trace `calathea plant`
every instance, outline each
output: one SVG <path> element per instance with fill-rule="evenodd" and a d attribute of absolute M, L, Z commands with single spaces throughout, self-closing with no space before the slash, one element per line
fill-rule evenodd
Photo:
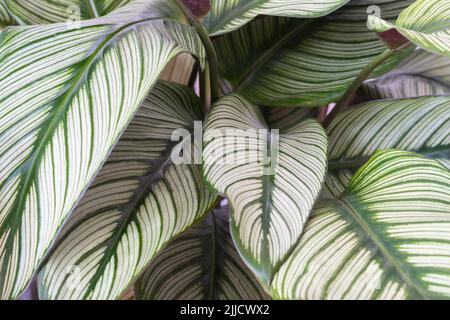
<path fill-rule="evenodd" d="M 450 298 L 450 3 L 446 0 L 328 0 L 324 1 L 234 0 L 120 0 L 98 1 L 0 0 L 0 299 L 16 299 L 33 283 L 37 283 L 40 299 L 120 299 L 131 290 L 135 299 L 421 299 Z M 180 68 L 186 83 L 158 80 L 173 58 L 186 53 L 195 58 L 195 68 Z"/>

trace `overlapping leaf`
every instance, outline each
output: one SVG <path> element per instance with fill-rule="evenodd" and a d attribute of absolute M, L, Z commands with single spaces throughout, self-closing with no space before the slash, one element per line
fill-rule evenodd
<path fill-rule="evenodd" d="M 336 10 L 348 2 L 349 0 L 262 0 L 211 0 L 211 12 L 204 18 L 203 22 L 208 31 L 213 35 L 217 35 L 229 32 L 237 29 L 249 22 L 258 15 L 266 15 L 281 16 L 301 18 L 311 18 L 324 16 Z"/>
<path fill-rule="evenodd" d="M 209 183 L 219 192 L 227 195 L 232 209 L 232 220 L 231 227 L 233 237 L 241 254 L 261 279 L 267 283 L 278 266 L 300 235 L 314 203 L 321 189 L 326 169 L 327 139 L 323 128 L 313 119 L 295 122 L 289 119 L 277 123 L 277 128 L 267 124 L 259 109 L 238 95 L 230 95 L 222 98 L 213 107 L 206 124 L 204 144 L 204 173 Z M 267 129 L 280 129 L 279 135 L 274 132 L 269 133 Z"/>
<path fill-rule="evenodd" d="M 128 7 L 108 17 L 84 22 L 81 28 L 71 29 L 64 24 L 40 26 L 7 28 L 1 33 L 0 40 L 0 166 L 0 299 L 14 298 L 25 288 L 36 269 L 44 258 L 60 227 L 71 212 L 82 194 L 103 164 L 113 146 L 133 116 L 166 64 L 179 53 L 187 51 L 197 53 L 202 61 L 204 54 L 200 40 L 190 26 L 174 22 L 186 23 L 183 13 L 173 1 L 154 0 L 150 1 L 136 1 Z"/>
<path fill-rule="evenodd" d="M 69 0 L 63 1 L 41 0 L 0 0 L 0 11 L 2 11 L 2 6 L 6 9 L 8 13 L 14 15 L 22 24 L 45 24 L 61 22 L 74 22 L 103 16 L 120 7 L 132 1 L 130 0 Z M 2 21 L 1 16 L 0 21 Z"/>
<path fill-rule="evenodd" d="M 215 199 L 208 191 L 202 180 L 200 171 L 197 165 L 183 164 L 175 165 L 172 161 L 177 143 L 171 141 L 175 131 L 181 129 L 192 130 L 195 120 L 201 119 L 201 109 L 198 99 L 190 89 L 182 86 L 163 82 L 159 82 L 145 102 L 79 206 L 64 230 L 64 236 L 39 275 L 41 299 L 117 299 L 144 269 L 150 261 L 166 243 L 202 218 L 210 209 Z"/>
<path fill-rule="evenodd" d="M 367 165 L 362 168 L 350 183 L 345 194 L 340 197 L 318 205 L 299 244 L 274 278 L 272 289 L 275 297 L 285 299 L 419 299 L 450 298 L 450 172 L 435 160 L 426 159 L 418 155 L 402 151 L 385 151 L 376 155 Z"/>
<path fill-rule="evenodd" d="M 256 104 L 272 106 L 321 106 L 339 100 L 346 90 L 364 67 L 385 50 L 385 46 L 367 26 L 367 7 L 372 4 L 379 5 L 385 19 L 395 19 L 401 10 L 409 5 L 412 1 L 373 1 L 354 1 L 331 16 L 321 19 L 296 19 L 265 17 L 254 21 L 235 32 L 221 36 L 214 42 L 219 58 L 221 74 L 237 92 Z M 391 69 L 400 58 L 409 53 L 408 49 L 397 54 L 376 70 L 373 76 L 379 76 Z"/>
<path fill-rule="evenodd" d="M 422 49 L 419 49 L 411 55 L 385 76 L 368 81 L 362 86 L 362 91 L 370 100 L 383 99 L 393 99 L 410 98 L 433 95 L 446 95 L 450 94 L 450 57 L 438 55 L 429 52 Z"/>
<path fill-rule="evenodd" d="M 394 148 L 417 152 L 427 157 L 434 158 L 440 161 L 450 169 L 450 97 L 420 97 L 422 98 L 371 102 L 358 106 L 351 110 L 341 113 L 332 123 L 328 129 L 328 134 L 330 139 L 329 170 L 327 181 L 327 190 L 338 197 L 345 189 L 354 174 L 376 151 Z"/>
<path fill-rule="evenodd" d="M 377 32 L 385 32 L 391 29 L 395 28 L 404 36 L 412 42 L 425 49 L 435 53 L 450 56 L 450 2 L 446 0 L 417 0 L 400 14 L 395 24 L 383 20 L 375 16 L 370 16 L 369 20 Z"/>
<path fill-rule="evenodd" d="M 194 227 L 167 246 L 158 257 L 154 260 L 135 286 L 136 298 L 142 300 L 266 300 L 270 298 L 259 284 L 258 281 L 242 260 L 235 248 L 229 232 L 228 208 L 215 211 L 206 217 L 204 221 Z"/>
<path fill-rule="evenodd" d="M 8 26 L 13 25 L 17 25 L 17 22 L 14 17 L 12 17 L 10 12 L 5 2 L 5 0 L 0 0 L 0 30 Z"/>

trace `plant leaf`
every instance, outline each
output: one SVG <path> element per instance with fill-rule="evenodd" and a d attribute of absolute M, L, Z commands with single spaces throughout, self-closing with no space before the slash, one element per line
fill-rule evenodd
<path fill-rule="evenodd" d="M 392 76 L 380 78 L 372 82 L 368 82 L 361 88 L 371 100 L 382 99 L 392 99 L 411 98 L 434 95 L 445 95 L 450 94 L 450 87 L 442 84 L 436 81 L 415 75 L 400 75 L 396 76 Z"/>
<path fill-rule="evenodd" d="M 355 1 L 328 17 L 321 19 L 294 19 L 266 17 L 256 20 L 235 32 L 220 37 L 214 41 L 220 65 L 221 74 L 237 92 L 256 104 L 261 105 L 282 107 L 289 106 L 307 106 L 312 107 L 323 106 L 340 99 L 362 69 L 385 50 L 385 46 L 367 26 L 367 8 L 369 4 L 378 4 L 386 19 L 395 19 L 400 11 L 412 1 L 373 1 Z M 409 48 L 399 52 L 376 70 L 372 77 L 377 77 L 391 70 L 399 60 L 411 53 Z"/>
<path fill-rule="evenodd" d="M 350 183 L 345 194 L 338 198 L 318 205 L 299 244 L 275 277 L 272 286 L 274 296 L 281 299 L 390 299 L 448 298 L 450 294 L 450 262 L 449 258 L 450 210 L 450 172 L 437 162 L 409 152 L 391 150 L 379 153 L 366 165 L 357 174 Z"/>
<path fill-rule="evenodd" d="M 267 125 L 259 109 L 238 95 L 230 95 L 222 98 L 214 105 L 207 122 L 204 137 L 204 173 L 207 180 L 218 192 L 225 194 L 229 198 L 232 215 L 231 224 L 232 234 L 239 252 L 263 282 L 268 283 L 274 271 L 301 234 L 304 224 L 321 189 L 326 169 L 327 139 L 324 130 L 316 121 L 311 119 L 298 122 L 295 126 L 274 128 Z M 269 133 L 268 129 L 280 129 L 279 140 L 276 132 Z"/>
<path fill-rule="evenodd" d="M 270 299 L 255 277 L 242 260 L 235 248 L 229 230 L 228 209 L 224 208 L 213 212 L 197 225 L 167 246 L 151 264 L 135 286 L 136 298 L 140 300 L 266 300 Z"/>
<path fill-rule="evenodd" d="M 7 28 L 0 35 L 0 131 L 0 299 L 16 298 L 29 282 L 31 277 L 46 255 L 59 229 L 103 164 L 112 148 L 128 124 L 167 63 L 180 53 L 186 51 L 195 53 L 204 61 L 204 52 L 200 40 L 190 26 L 172 21 L 183 17 L 175 2 L 158 0 L 148 1 L 139 1 L 107 17 L 83 22 L 81 29 L 69 29 L 63 24 L 40 26 Z"/>
<path fill-rule="evenodd" d="M 450 169 L 450 114 L 449 109 L 450 97 L 420 97 L 422 98 L 371 102 L 358 106 L 351 110 L 342 113 L 335 119 L 327 130 L 330 140 L 329 171 L 326 185 L 329 192 L 336 196 L 340 196 L 345 189 L 355 172 L 379 150 L 396 149 L 418 152 L 425 156 L 439 160 Z"/>
<path fill-rule="evenodd" d="M 410 98 L 433 95 L 446 95 L 450 94 L 450 58 L 445 56 L 437 55 L 421 49 L 419 49 L 411 55 L 385 76 L 375 79 L 367 81 L 361 88 L 362 93 L 371 100 L 384 99 L 393 99 Z"/>
<path fill-rule="evenodd" d="M 374 26 L 374 30 L 381 32 L 385 32 L 392 29 L 395 29 L 412 42 L 425 49 L 435 53 L 450 56 L 450 3 L 446 0 L 417 0 L 400 14 L 395 24 L 383 20 L 373 15 L 369 16 L 369 22 Z"/>
<path fill-rule="evenodd" d="M 346 4 L 350 0 L 318 0 L 314 1 L 310 0 L 252 0 L 248 1 L 242 0 L 211 0 L 211 12 L 203 19 L 203 23 L 211 35 L 218 35 L 233 31 L 248 23 L 258 15 L 265 15 L 280 16 L 300 18 L 311 18 L 324 16 L 336 10 Z"/>
<path fill-rule="evenodd" d="M 7 9 L 9 13 L 16 17 L 23 24 L 33 25 L 34 24 L 46 24 L 62 22 L 72 22 L 94 18 L 103 16 L 118 8 L 123 6 L 132 0 L 73 0 L 63 1 L 41 0 L 0 0 Z"/>
<path fill-rule="evenodd" d="M 0 0 L 0 31 L 7 26 L 16 24 L 16 23 L 13 17 L 12 18 L 3 0 Z"/>
<path fill-rule="evenodd" d="M 189 88 L 160 81 L 154 88 L 93 184 L 76 210 L 73 217 L 65 228 L 63 237 L 39 275 L 40 295 L 42 299 L 96 299 L 117 299 L 141 273 L 151 260 L 167 242 L 185 230 L 208 213 L 215 200 L 204 185 L 199 168 L 195 165 L 173 164 L 172 159 L 178 143 L 172 141 L 172 134 L 179 129 L 193 130 L 195 120 L 203 119 L 199 100 Z M 77 273 L 70 277 L 67 272 L 73 268 Z M 81 283 L 73 283 L 79 279 Z"/>

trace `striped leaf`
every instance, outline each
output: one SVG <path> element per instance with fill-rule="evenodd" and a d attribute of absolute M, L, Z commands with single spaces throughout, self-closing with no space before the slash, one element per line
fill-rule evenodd
<path fill-rule="evenodd" d="M 411 98 L 434 95 L 443 95 L 450 94 L 450 87 L 442 84 L 439 82 L 419 76 L 413 75 L 400 75 L 396 76 L 391 76 L 380 78 L 375 81 L 366 83 L 362 88 L 363 91 L 369 99 L 373 100 L 380 99 L 392 99 Z"/>
<path fill-rule="evenodd" d="M 328 133 L 330 141 L 329 170 L 327 181 L 327 190 L 336 196 L 340 195 L 345 189 L 354 174 L 376 151 L 389 149 L 393 148 L 417 152 L 427 157 L 437 159 L 450 169 L 450 97 L 423 97 L 421 98 L 371 102 L 358 106 L 351 110 L 341 113 L 332 123 L 328 129 Z"/>
<path fill-rule="evenodd" d="M 371 100 L 384 99 L 393 99 L 410 98 L 433 95 L 446 95 L 450 94 L 450 57 L 437 55 L 421 49 L 418 49 L 411 55 L 385 76 L 375 79 L 367 81 L 362 88 L 362 93 Z"/>
<path fill-rule="evenodd" d="M 228 209 L 224 208 L 216 211 L 209 215 L 200 223 L 168 245 L 152 263 L 144 274 L 135 285 L 136 299 L 141 300 L 266 300 L 270 299 L 253 274 L 245 265 L 235 248 L 229 232 Z"/>
<path fill-rule="evenodd" d="M 15 17 L 22 24 L 45 24 L 61 22 L 74 22 L 103 16 L 120 7 L 130 2 L 132 0 L 66 0 L 62 1 L 46 0 L 0 0 L 0 12 L 3 3 L 3 7 L 7 8 L 7 12 Z"/>
<path fill-rule="evenodd" d="M 385 46 L 367 26 L 367 9 L 369 4 L 378 4 L 385 19 L 395 19 L 400 11 L 412 2 L 410 0 L 396 1 L 381 1 L 377 0 L 367 1 L 356 0 L 329 17 L 318 19 L 296 19 L 265 17 L 254 21 L 235 32 L 224 35 L 214 41 L 220 65 L 221 74 L 237 92 L 256 104 L 281 107 L 288 106 L 322 106 L 340 99 L 362 69 L 385 50 Z M 401 58 L 410 53 L 410 49 L 401 51 L 377 69 L 373 76 L 379 76 L 390 70 Z"/>
<path fill-rule="evenodd" d="M 7 26 L 17 24 L 15 20 L 11 15 L 4 1 L 6 0 L 0 0 L 0 31 Z"/>
<path fill-rule="evenodd" d="M 360 170 L 350 183 L 344 195 L 317 206 L 300 242 L 275 277 L 272 284 L 273 295 L 278 299 L 429 299 L 450 297 L 450 172 L 437 162 L 409 152 L 391 150 L 379 153 L 365 166 Z"/>
<path fill-rule="evenodd" d="M 381 19 L 375 16 L 370 16 L 369 21 L 374 27 L 374 31 L 384 32 L 395 29 L 412 42 L 425 49 L 435 53 L 450 56 L 450 2 L 447 0 L 417 0 L 400 14 L 395 24 Z"/>
<path fill-rule="evenodd" d="M 350 0 L 256 0 L 211 0 L 211 9 L 208 15 L 203 19 L 203 23 L 211 35 L 220 35 L 237 29 L 251 21 L 258 15 L 265 15 L 280 16 L 300 18 L 311 18 L 324 16 L 336 10 L 348 2 Z"/>
<path fill-rule="evenodd" d="M 178 143 L 171 140 L 175 130 L 184 129 L 191 131 L 194 126 L 194 121 L 202 118 L 200 103 L 191 90 L 185 87 L 165 82 L 159 82 L 141 108 L 100 173 L 65 227 L 62 238 L 39 275 L 40 295 L 41 299 L 118 299 L 140 274 L 164 245 L 204 216 L 214 204 L 215 199 L 208 191 L 203 182 L 198 166 L 185 164 L 176 165 L 172 162 Z"/>
<path fill-rule="evenodd" d="M 15 298 L 25 288 L 36 269 L 46 255 L 59 229 L 106 159 L 112 148 L 146 96 L 166 64 L 178 54 L 187 51 L 197 53 L 203 62 L 204 53 L 197 35 L 190 26 L 164 20 L 182 19 L 183 15 L 174 2 L 159 0 L 135 2 L 117 13 L 104 18 L 86 21 L 80 29 L 70 29 L 64 24 L 8 28 L 3 31 L 0 38 L 0 164 L 0 299 Z"/>
<path fill-rule="evenodd" d="M 286 123 L 280 122 L 276 128 L 267 124 L 259 109 L 238 95 L 230 95 L 222 98 L 214 105 L 207 121 L 204 136 L 204 173 L 207 180 L 216 190 L 229 198 L 232 214 L 231 223 L 232 235 L 239 251 L 247 263 L 264 282 L 268 283 L 273 273 L 302 233 L 304 224 L 321 189 L 326 169 L 327 141 L 324 129 L 313 119 L 296 122 L 294 126 L 291 119 L 287 119 Z M 269 129 L 280 129 L 278 133 Z"/>

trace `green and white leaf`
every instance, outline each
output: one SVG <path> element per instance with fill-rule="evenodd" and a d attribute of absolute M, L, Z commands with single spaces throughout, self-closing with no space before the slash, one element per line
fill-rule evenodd
<path fill-rule="evenodd" d="M 64 24 L 24 27 L 11 27 L 2 31 L 0 38 L 0 165 L 0 299 L 16 298 L 26 286 L 46 255 L 60 228 L 107 158 L 112 148 L 134 115 L 166 64 L 181 52 L 195 52 L 204 61 L 204 52 L 199 39 L 191 27 L 174 21 L 183 15 L 174 1 L 153 0 L 149 1 L 138 1 L 121 11 L 104 18 L 83 22 L 81 28 L 71 29 Z"/>
<path fill-rule="evenodd" d="M 321 190 L 326 171 L 327 137 L 322 127 L 316 121 L 311 119 L 298 122 L 292 126 L 292 119 L 286 119 L 286 129 L 281 121 L 276 128 L 268 125 L 257 107 L 238 95 L 230 95 L 222 98 L 213 106 L 206 124 L 204 136 L 204 175 L 213 188 L 228 197 L 232 213 L 231 223 L 232 235 L 239 251 L 247 263 L 264 282 L 268 283 L 280 263 L 300 236 L 311 209 Z M 280 129 L 279 133 L 268 131 L 272 129 Z"/>
<path fill-rule="evenodd" d="M 433 158 L 441 162 L 445 167 L 450 168 L 450 97 L 420 97 L 422 98 L 371 102 L 358 106 L 351 110 L 339 114 L 327 130 L 330 140 L 329 169 L 326 186 L 328 191 L 335 196 L 340 196 L 345 189 L 355 172 L 379 150 L 398 149 L 417 152 L 426 157 Z"/>
<path fill-rule="evenodd" d="M 242 260 L 235 248 L 229 230 L 229 221 L 228 209 L 224 208 L 213 212 L 200 223 L 168 245 L 151 264 L 135 286 L 136 299 L 141 300 L 266 300 L 270 299 L 255 277 Z"/>
<path fill-rule="evenodd" d="M 357 173 L 350 183 L 344 195 L 317 206 L 300 242 L 272 281 L 273 296 L 280 299 L 386 299 L 429 299 L 450 298 L 450 171 L 437 162 L 412 153 L 392 150 L 379 153 Z"/>
<path fill-rule="evenodd" d="M 425 49 L 435 53 L 450 56 L 450 2 L 447 0 L 417 0 L 400 14 L 395 24 L 379 18 L 373 15 L 369 17 L 369 22 L 374 26 L 374 30 L 380 32 L 384 32 L 391 29 L 395 29 L 412 42 Z"/>
<path fill-rule="evenodd" d="M 400 75 L 396 76 L 391 76 L 380 78 L 374 81 L 367 82 L 362 88 L 363 91 L 369 99 L 373 100 L 380 99 L 392 99 L 411 98 L 435 95 L 446 95 L 450 94 L 450 87 L 442 84 L 436 81 L 419 76 L 413 75 Z"/>
<path fill-rule="evenodd" d="M 63 237 L 43 268 L 39 275 L 40 299 L 62 300 L 95 299 L 117 299 L 129 287 L 166 243 L 198 221 L 214 206 L 215 198 L 207 189 L 197 165 L 181 164 L 174 165 L 172 161 L 176 154 L 178 142 L 172 142 L 174 131 L 182 129 L 193 131 L 194 121 L 202 119 L 201 107 L 198 99 L 188 87 L 160 81 L 146 100 L 100 173 L 76 210 L 64 230 Z M 180 143 L 190 145 L 188 140 Z M 73 270 L 73 274 L 67 273 Z"/>
<path fill-rule="evenodd" d="M 411 55 L 385 76 L 367 81 L 362 87 L 362 91 L 370 100 L 385 99 L 393 99 L 410 98 L 433 95 L 446 95 L 450 94 L 450 57 L 434 54 L 419 48 Z"/>
<path fill-rule="evenodd" d="M 4 1 L 6 0 L 0 0 L 0 30 L 10 25 L 14 25 L 18 23 L 15 20 L 11 15 Z"/>
<path fill-rule="evenodd" d="M 409 5 L 412 1 L 378 1 L 354 1 L 332 15 L 321 19 L 296 19 L 265 17 L 253 21 L 239 30 L 219 37 L 214 43 L 218 56 L 222 77 L 228 81 L 231 88 L 254 103 L 260 105 L 283 107 L 288 106 L 303 106 L 314 107 L 326 105 L 339 100 L 363 68 L 385 51 L 385 46 L 367 26 L 367 9 L 370 4 L 377 4 L 386 19 L 394 20 L 401 10 Z M 406 55 L 413 49 L 409 48 L 399 52 L 378 68 L 372 76 L 377 77 L 389 71 Z"/>
<path fill-rule="evenodd" d="M 66 0 L 62 1 L 46 0 L 0 0 L 0 12 L 1 10 L 2 2 L 8 13 L 14 17 L 23 24 L 46 24 L 62 22 L 72 23 L 77 21 L 95 18 L 103 16 L 124 5 L 133 0 Z"/>
<path fill-rule="evenodd" d="M 203 19 L 203 23 L 211 35 L 218 35 L 233 31 L 241 27 L 251 21 L 258 15 L 262 15 L 281 16 L 299 18 L 312 18 L 324 16 L 336 10 L 346 4 L 350 0 L 255 0 L 211 0 L 211 10 L 207 16 Z"/>

